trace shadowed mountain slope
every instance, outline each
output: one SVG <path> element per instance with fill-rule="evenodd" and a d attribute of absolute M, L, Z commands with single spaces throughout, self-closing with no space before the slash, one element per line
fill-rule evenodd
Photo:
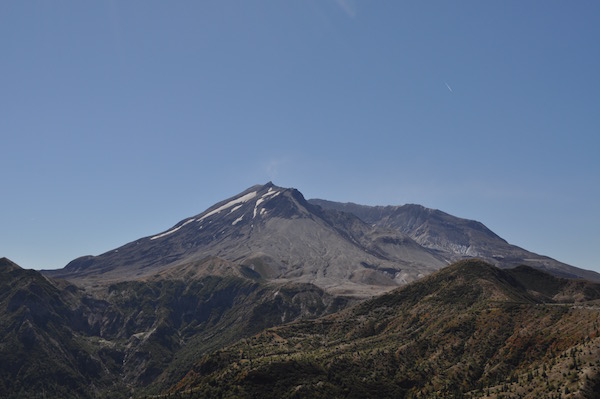
<path fill-rule="evenodd" d="M 7 259 L 3 257 L 0 261 L 0 371 L 0 391 L 4 398 L 38 397 L 93 398 L 99 389 L 108 389 L 112 386 L 119 391 L 125 391 L 125 385 L 113 386 L 115 381 L 103 365 L 102 359 L 89 348 L 86 336 L 91 328 L 87 320 L 90 314 L 103 312 L 104 304 L 84 297 L 83 293 L 76 287 L 67 283 L 49 280 L 36 271 L 22 269 Z"/>

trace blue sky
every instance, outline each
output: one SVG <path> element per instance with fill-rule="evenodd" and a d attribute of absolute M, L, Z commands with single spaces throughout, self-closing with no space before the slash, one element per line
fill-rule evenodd
<path fill-rule="evenodd" d="M 0 1 L 0 226 L 0 254 L 27 268 L 59 268 L 80 255 L 97 255 L 143 236 L 154 234 L 252 185 L 272 180 L 276 185 L 298 188 L 307 197 L 375 205 L 417 203 L 466 218 L 479 220 L 509 242 L 579 267 L 600 271 L 600 183 L 600 3 L 596 1 L 410 2 L 394 1 L 309 0 L 303 1 L 53 1 Z"/>

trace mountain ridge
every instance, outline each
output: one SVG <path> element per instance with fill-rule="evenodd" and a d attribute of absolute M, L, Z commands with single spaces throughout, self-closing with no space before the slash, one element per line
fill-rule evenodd
<path fill-rule="evenodd" d="M 407 235 L 421 245 L 442 254 L 450 263 L 468 258 L 480 258 L 499 267 L 510 268 L 524 264 L 543 270 L 558 276 L 570 278 L 582 278 L 600 282 L 600 274 L 596 272 L 578 268 L 555 260 L 546 256 L 536 254 L 509 243 L 478 221 L 456 217 L 442 211 L 415 204 L 409 204 L 397 206 L 370 206 L 351 203 L 343 203 L 311 198 L 309 202 L 325 209 L 334 209 L 351 213 L 367 223 L 377 226 L 393 229 Z"/>

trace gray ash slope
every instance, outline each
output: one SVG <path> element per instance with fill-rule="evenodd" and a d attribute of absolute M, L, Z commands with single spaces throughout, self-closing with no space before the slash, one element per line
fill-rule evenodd
<path fill-rule="evenodd" d="M 574 267 L 545 256 L 536 254 L 509 243 L 497 235 L 480 222 L 456 217 L 438 210 L 427 208 L 420 205 L 410 204 L 399 206 L 368 206 L 351 203 L 341 203 L 318 199 L 310 199 L 310 203 L 327 210 L 335 210 L 351 213 L 370 225 L 398 231 L 408 236 L 420 245 L 433 251 L 446 260 L 452 262 L 472 258 L 478 258 L 502 268 L 510 268 L 521 265 L 527 265 L 560 277 L 571 278 L 581 278 L 596 282 L 600 281 L 600 274 L 595 272 Z"/>
<path fill-rule="evenodd" d="M 420 245 L 409 237 L 395 230 L 371 226 L 350 213 L 322 209 L 307 202 L 298 190 L 281 188 L 270 183 L 252 187 L 237 195 L 215 205 L 200 214 L 183 220 L 165 232 L 140 239 L 98 256 L 88 256 L 76 259 L 60 270 L 43 272 L 53 277 L 63 278 L 82 284 L 99 284 L 123 280 L 143 279 L 173 267 L 196 262 L 209 256 L 219 257 L 238 265 L 260 278 L 276 282 L 312 283 L 331 293 L 341 295 L 370 296 L 417 279 L 446 265 L 446 261 L 433 251 Z"/>
<path fill-rule="evenodd" d="M 143 279 L 211 257 L 218 257 L 238 266 L 250 276 L 275 282 L 312 283 L 332 294 L 364 297 L 380 293 L 415 280 L 443 267 L 454 260 L 471 257 L 480 257 L 500 266 L 526 264 L 546 270 L 560 276 L 579 277 L 600 281 L 600 275 L 563 264 L 548 258 L 539 256 L 510 245 L 477 222 L 455 218 L 449 215 L 417 206 L 393 207 L 372 207 L 352 206 L 317 200 L 306 201 L 299 191 L 268 184 L 254 186 L 235 196 L 216 204 L 200 214 L 183 220 L 164 232 L 140 239 L 98 256 L 88 256 L 76 259 L 60 270 L 43 272 L 49 276 L 63 278 L 84 285 L 100 285 L 117 281 Z"/>

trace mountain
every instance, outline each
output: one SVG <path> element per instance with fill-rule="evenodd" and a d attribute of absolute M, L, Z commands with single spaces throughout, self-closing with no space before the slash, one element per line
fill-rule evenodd
<path fill-rule="evenodd" d="M 300 319 L 308 319 L 335 312 L 349 304 L 346 299 L 332 297 L 314 285 L 298 283 L 274 284 L 258 280 L 242 268 L 220 258 L 208 257 L 189 264 L 183 264 L 142 280 L 115 282 L 87 291 L 65 281 L 48 278 L 33 270 L 24 270 L 6 258 L 0 259 L 0 389 L 1 397 L 14 398 L 33 397 L 96 398 L 122 398 L 160 392 L 184 376 L 198 357 L 273 326 Z"/>
<path fill-rule="evenodd" d="M 297 322 L 274 328 L 201 358 L 183 380 L 171 389 L 171 393 L 183 392 L 187 397 L 342 398 L 543 398 L 563 397 L 596 398 L 600 387 L 600 284 L 561 279 L 525 266 L 505 271 L 478 260 L 468 260 L 456 263 L 425 278 L 332 315 L 313 320 Z"/>
<path fill-rule="evenodd" d="M 307 201 L 296 189 L 287 189 L 268 184 L 254 186 L 235 196 L 216 204 L 200 214 L 184 219 L 168 230 L 158 234 L 140 239 L 98 256 L 87 256 L 74 260 L 63 269 L 43 271 L 44 275 L 65 279 L 86 287 L 100 286 L 125 280 L 133 281 L 167 273 L 169 269 L 196 262 L 211 256 L 223 259 L 237 266 L 246 274 L 271 282 L 313 284 L 332 295 L 366 298 L 418 279 L 437 270 L 458 259 L 477 256 L 505 267 L 523 263 L 563 276 L 600 281 L 600 275 L 569 266 L 510 245 L 477 222 L 468 221 L 417 206 L 393 207 L 366 207 L 315 200 Z"/>
<path fill-rule="evenodd" d="M 309 202 L 326 210 L 333 210 L 351 213 L 370 225 L 394 230 L 406 235 L 422 246 L 433 251 L 448 262 L 454 262 L 462 259 L 475 258 L 482 259 L 499 267 L 510 268 L 520 265 L 528 265 L 555 275 L 568 278 L 581 278 L 600 282 L 600 274 L 595 272 L 581 269 L 562 263 L 548 257 L 539 255 L 510 244 L 490 230 L 480 222 L 456 217 L 438 210 L 426 208 L 420 205 L 409 204 L 401 206 L 367 206 L 350 203 L 342 203 L 312 198 Z"/>
<path fill-rule="evenodd" d="M 371 391 L 385 397 L 432 393 L 478 393 L 485 386 L 492 398 L 527 373 L 539 373 L 540 364 L 552 364 L 554 375 L 545 370 L 551 382 L 581 393 L 598 388 L 597 372 L 588 361 L 598 354 L 596 342 L 600 286 L 588 281 L 558 278 L 549 274 L 596 279 L 596 275 L 511 246 L 481 224 L 417 206 L 371 207 L 305 199 L 299 191 L 268 184 L 250 188 L 174 225 L 168 230 L 132 242 L 100 255 L 77 258 L 61 270 L 38 271 L 24 270 L 4 257 L 0 261 L 0 392 L 7 398 L 46 396 L 50 397 L 113 398 L 140 397 L 192 389 L 191 395 L 247 397 L 261 395 L 304 397 L 306 388 L 327 397 L 369 396 Z M 451 261 L 477 255 L 504 268 L 528 262 L 533 266 L 501 270 L 477 260 L 446 267 Z M 546 392 L 541 384 L 531 392 Z"/>
<path fill-rule="evenodd" d="M 299 191 L 277 187 L 269 183 L 262 186 L 256 186 L 211 207 L 201 214 L 183 220 L 167 231 L 138 240 L 98 256 L 87 256 L 74 260 L 61 270 L 43 272 L 49 276 L 66 279 L 79 284 L 90 285 L 145 278 L 186 263 L 194 262 L 209 256 L 217 256 L 238 265 L 264 279 L 275 282 L 312 283 L 332 294 L 367 297 L 419 278 L 446 265 L 446 261 L 433 251 L 420 245 L 406 235 L 394 230 L 370 226 L 352 214 L 330 210 L 324 210 L 307 202 Z"/>

